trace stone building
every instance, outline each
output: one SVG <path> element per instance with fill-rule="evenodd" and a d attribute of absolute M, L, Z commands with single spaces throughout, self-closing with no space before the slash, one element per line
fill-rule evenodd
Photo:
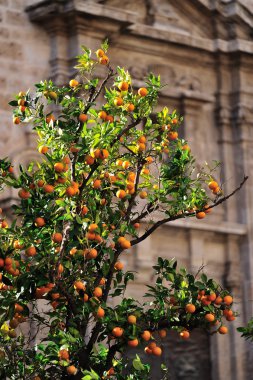
<path fill-rule="evenodd" d="M 0 0 L 0 85 L 1 135 L 0 146 L 1 156 L 9 156 L 14 164 L 27 162 L 37 156 L 33 153 L 34 138 L 28 127 L 13 127 L 11 120 L 11 111 L 7 104 L 13 94 L 30 87 L 33 83 L 49 77 L 59 84 L 66 82 L 74 74 L 72 70 L 73 64 L 82 44 L 96 49 L 107 36 L 110 42 L 110 56 L 112 61 L 129 69 L 134 79 L 134 85 L 141 86 L 147 71 L 161 73 L 162 81 L 168 85 L 162 91 L 159 105 L 178 109 L 184 117 L 183 132 L 199 162 L 217 160 L 222 161 L 221 181 L 224 191 L 228 193 L 238 185 L 246 173 L 250 178 L 241 191 L 212 213 L 207 221 L 187 220 L 164 226 L 137 248 L 128 260 L 128 265 L 140 271 L 137 281 L 130 290 L 130 294 L 140 297 L 143 292 L 143 284 L 152 280 L 151 268 L 158 255 L 170 258 L 176 256 L 181 264 L 196 272 L 202 264 L 206 264 L 208 273 L 233 292 L 240 316 L 230 329 L 230 336 L 214 336 L 209 339 L 198 334 L 192 343 L 168 341 L 163 360 L 173 362 L 171 379 L 248 380 L 252 378 L 253 363 L 252 346 L 247 345 L 236 330 L 236 326 L 243 325 L 253 314 L 253 99 L 253 0 L 247 0 L 42 0 Z M 1 201 L 2 207 L 8 209 L 13 194 L 5 193 Z M 154 379 L 160 380 L 159 375 L 154 375 Z"/>

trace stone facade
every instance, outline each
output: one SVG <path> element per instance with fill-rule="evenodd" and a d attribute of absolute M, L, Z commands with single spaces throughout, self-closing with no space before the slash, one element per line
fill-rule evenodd
<path fill-rule="evenodd" d="M 9 156 L 14 163 L 25 162 L 31 158 L 34 137 L 28 127 L 14 128 L 11 123 L 11 112 L 7 104 L 13 94 L 30 87 L 35 82 L 49 77 L 59 84 L 66 82 L 74 74 L 72 67 L 82 44 L 97 49 L 104 38 L 110 38 L 110 60 L 129 69 L 134 79 L 134 86 L 143 85 L 145 74 L 150 70 L 161 75 L 163 82 L 167 84 L 161 94 L 159 106 L 167 105 L 172 109 L 177 108 L 184 116 L 183 132 L 199 162 L 217 160 L 222 161 L 221 181 L 224 192 L 229 192 L 239 184 L 245 174 L 249 175 L 249 179 L 241 191 L 212 213 L 206 221 L 189 220 L 176 222 L 162 227 L 124 259 L 128 265 L 139 272 L 137 281 L 129 290 L 128 294 L 139 297 L 143 294 L 143 284 L 152 281 L 151 267 L 158 256 L 178 258 L 179 263 L 196 272 L 202 264 L 206 265 L 206 271 L 234 293 L 239 317 L 230 329 L 229 337 L 213 336 L 210 340 L 199 337 L 199 345 L 181 345 L 191 353 L 179 360 L 180 355 L 170 342 L 164 359 L 169 362 L 171 357 L 181 370 L 170 378 L 177 379 L 248 380 L 252 377 L 253 363 L 252 346 L 246 344 L 235 328 L 245 323 L 253 314 L 253 107 L 253 78 L 252 74 L 253 60 L 253 9 L 252 0 L 127 0 L 43 0 L 0 0 L 0 48 L 1 70 L 0 74 L 1 92 L 0 104 L 1 114 L 1 137 L 0 144 L 1 156 Z M 206 347 L 209 358 L 202 359 L 208 363 L 206 372 L 200 368 L 198 359 Z M 13 196 L 11 192 L 2 196 L 2 206 L 7 208 Z M 193 374 L 194 365 L 198 375 Z"/>

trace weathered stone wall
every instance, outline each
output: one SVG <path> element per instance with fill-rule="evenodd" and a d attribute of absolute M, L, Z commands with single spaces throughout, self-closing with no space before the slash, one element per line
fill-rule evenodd
<path fill-rule="evenodd" d="M 223 162 L 221 179 L 224 190 L 228 192 L 238 185 L 244 173 L 250 176 L 246 186 L 223 206 L 217 209 L 204 221 L 191 220 L 174 222 L 171 226 L 164 226 L 153 235 L 124 257 L 126 264 L 139 272 L 136 283 L 129 287 L 128 294 L 139 297 L 143 294 L 144 284 L 152 281 L 152 267 L 158 256 L 177 257 L 180 265 L 184 265 L 196 272 L 203 263 L 208 273 L 234 292 L 237 308 L 240 316 L 230 329 L 229 337 L 217 336 L 210 338 L 210 360 L 212 380 L 250 380 L 252 353 L 236 331 L 236 327 L 245 323 L 253 313 L 253 163 L 252 159 L 253 141 L 252 109 L 253 89 L 252 70 L 253 60 L 253 44 L 251 40 L 253 25 L 251 1 L 221 0 L 212 3 L 205 0 L 151 1 L 138 0 L 125 2 L 116 0 L 98 1 L 87 0 L 45 1 L 0 0 L 0 48 L 1 70 L 0 74 L 1 92 L 0 106 L 1 112 L 1 137 L 0 144 L 1 156 L 9 155 L 14 163 L 25 161 L 29 158 L 34 141 L 31 131 L 27 128 L 12 127 L 10 110 L 7 104 L 13 94 L 30 87 L 34 82 L 51 77 L 58 83 L 66 82 L 74 73 L 71 68 L 82 44 L 96 49 L 106 36 L 110 41 L 110 56 L 112 61 L 129 69 L 133 76 L 135 86 L 143 86 L 145 74 L 150 70 L 161 74 L 163 82 L 169 85 L 162 90 L 159 106 L 167 105 L 172 109 L 177 108 L 184 116 L 183 132 L 200 164 L 206 161 L 219 160 Z M 183 363 L 194 361 L 196 356 L 201 356 L 208 341 L 201 338 L 202 344 L 192 346 L 193 357 Z M 180 364 L 182 370 L 176 379 L 194 378 L 189 373 L 193 365 Z M 208 379 L 199 369 L 198 380 Z M 27 4 L 33 5 L 27 14 L 24 9 Z M 166 353 L 166 360 L 170 361 L 170 355 Z"/>

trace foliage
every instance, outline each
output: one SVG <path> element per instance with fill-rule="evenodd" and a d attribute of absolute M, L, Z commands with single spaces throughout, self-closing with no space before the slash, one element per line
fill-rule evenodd
<path fill-rule="evenodd" d="M 13 168 L 7 157 L 0 161 L 0 186 L 16 189 L 20 200 L 12 206 L 12 222 L 10 226 L 2 214 L 0 233 L 0 276 L 1 376 L 13 379 L 38 379 L 82 378 L 86 380 L 112 377 L 118 379 L 149 379 L 150 367 L 137 356 L 133 361 L 121 360 L 126 348 L 146 344 L 145 353 L 159 356 L 162 352 L 162 342 L 158 342 L 153 334 L 158 330 L 162 340 L 170 329 L 178 331 L 182 339 L 188 339 L 192 329 L 200 327 L 211 333 L 227 333 L 222 319 L 235 320 L 231 309 L 232 297 L 218 284 L 203 273 L 194 276 L 182 268 L 177 270 L 177 261 L 159 258 L 154 268 L 156 279 L 153 286 L 149 285 L 143 302 L 125 296 L 126 285 L 134 279 L 134 273 L 124 269 L 119 257 L 129 248 L 141 242 L 161 225 L 180 218 L 195 217 L 202 219 L 216 205 L 224 200 L 222 190 L 214 179 L 214 169 L 207 166 L 196 172 L 194 157 L 186 141 L 177 136 L 182 119 L 176 111 L 170 112 L 166 107 L 155 113 L 161 86 L 160 77 L 151 73 L 146 79 L 145 86 L 136 91 L 129 72 L 120 67 L 114 72 L 105 53 L 109 46 L 105 43 L 96 53 L 97 58 L 93 58 L 90 50 L 85 47 L 77 62 L 78 76 L 67 85 L 58 88 L 51 80 L 36 84 L 36 94 L 20 92 L 10 103 L 13 108 L 13 123 L 20 127 L 30 123 L 38 136 L 38 148 L 41 158 L 25 167 Z M 105 67 L 105 77 L 101 80 L 94 74 L 99 63 Z M 115 296 L 117 305 L 112 308 L 111 300 Z M 27 324 L 32 327 L 27 332 Z"/>
<path fill-rule="evenodd" d="M 241 333 L 243 334 L 241 336 L 245 338 L 247 340 L 253 341 L 253 318 L 250 320 L 249 320 L 246 326 L 237 328 L 237 330 Z"/>

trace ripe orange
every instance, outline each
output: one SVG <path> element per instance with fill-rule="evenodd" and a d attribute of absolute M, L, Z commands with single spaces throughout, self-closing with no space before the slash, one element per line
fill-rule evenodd
<path fill-rule="evenodd" d="M 184 144 L 186 145 L 183 145 L 182 150 L 186 150 L 186 151 L 190 152 L 191 150 L 190 146 L 188 144 Z"/>
<path fill-rule="evenodd" d="M 101 288 L 100 287 L 96 287 L 93 292 L 93 295 L 98 298 L 102 296 L 103 292 Z"/>
<path fill-rule="evenodd" d="M 130 112 L 134 111 L 135 107 L 134 104 L 131 103 L 127 105 L 127 111 Z"/>
<path fill-rule="evenodd" d="M 136 317 L 133 315 L 129 315 L 127 319 L 128 323 L 131 324 L 136 324 Z"/>
<path fill-rule="evenodd" d="M 0 268 L 4 267 L 4 261 L 1 257 L 0 260 Z M 0 282 L 1 282 L 1 281 L 0 280 Z"/>
<path fill-rule="evenodd" d="M 170 133 L 169 131 L 168 138 L 169 140 L 173 141 L 177 139 L 178 137 L 178 133 L 175 131 L 171 131 Z"/>
<path fill-rule="evenodd" d="M 209 189 L 214 190 L 219 187 L 218 183 L 215 181 L 210 181 L 208 184 Z"/>
<path fill-rule="evenodd" d="M 121 248 L 126 249 L 130 248 L 131 246 L 131 242 L 124 238 L 125 237 L 120 237 L 118 240 L 118 242 L 121 247 Z"/>
<path fill-rule="evenodd" d="M 30 198 L 31 195 L 30 192 L 24 189 L 20 189 L 18 193 L 19 197 L 22 199 L 26 199 Z"/>
<path fill-rule="evenodd" d="M 119 83 L 118 86 L 119 90 L 122 91 L 127 91 L 129 87 L 128 83 L 124 81 L 123 81 Z"/>
<path fill-rule="evenodd" d="M 84 302 L 88 302 L 89 298 L 88 294 L 85 293 L 83 296 L 83 300 Z"/>
<path fill-rule="evenodd" d="M 103 120 L 106 120 L 107 114 L 103 109 L 102 112 L 101 110 L 98 114 L 98 117 Z"/>
<path fill-rule="evenodd" d="M 59 358 L 62 360 L 67 360 L 68 362 L 69 358 L 69 352 L 65 349 L 61 349 L 58 353 Z"/>
<path fill-rule="evenodd" d="M 159 347 L 157 346 L 152 349 L 152 354 L 156 356 L 161 356 L 162 354 L 162 349 Z"/>
<path fill-rule="evenodd" d="M 52 235 L 52 239 L 54 243 L 61 243 L 63 238 L 62 234 L 58 232 L 57 232 Z"/>
<path fill-rule="evenodd" d="M 83 123 L 87 121 L 88 119 L 88 115 L 83 113 L 81 113 L 78 118 L 79 121 Z"/>
<path fill-rule="evenodd" d="M 93 249 L 90 249 L 86 255 L 86 258 L 89 259 L 95 259 L 97 257 L 98 253 L 96 249 L 92 248 Z"/>
<path fill-rule="evenodd" d="M 228 330 L 229 329 L 225 326 L 220 326 L 220 328 L 218 330 L 219 333 L 222 334 L 227 334 Z"/>
<path fill-rule="evenodd" d="M 134 225 L 133 225 L 135 229 L 139 229 L 140 227 L 140 223 L 134 223 Z"/>
<path fill-rule="evenodd" d="M 32 257 L 36 255 L 37 251 L 36 253 L 36 248 L 33 246 L 31 246 L 27 248 L 25 252 L 28 257 Z"/>
<path fill-rule="evenodd" d="M 109 153 L 108 150 L 105 149 L 101 149 L 100 153 L 99 158 L 103 160 L 107 159 L 109 157 Z"/>
<path fill-rule="evenodd" d="M 147 164 L 151 164 L 153 162 L 153 158 L 149 156 L 150 157 L 146 157 L 146 160 Z"/>
<path fill-rule="evenodd" d="M 141 191 L 139 194 L 140 198 L 143 199 L 147 198 L 148 194 L 146 191 Z"/>
<path fill-rule="evenodd" d="M 17 125 L 21 123 L 19 122 L 21 122 L 19 117 L 14 117 L 13 119 L 13 123 Z"/>
<path fill-rule="evenodd" d="M 94 223 L 93 223 L 89 225 L 88 230 L 91 232 L 93 232 L 97 230 L 98 229 L 98 225 Z"/>
<path fill-rule="evenodd" d="M 138 151 L 140 152 L 144 152 L 146 148 L 146 145 L 143 143 L 138 143 L 137 146 Z"/>
<path fill-rule="evenodd" d="M 126 194 L 127 193 L 123 190 L 118 190 L 116 193 L 116 197 L 120 199 L 121 199 L 125 198 Z"/>
<path fill-rule="evenodd" d="M 139 343 L 138 339 L 132 339 L 134 340 L 129 340 L 128 342 L 128 346 L 131 347 L 137 347 Z"/>
<path fill-rule="evenodd" d="M 118 97 L 114 99 L 114 105 L 118 107 L 118 106 L 122 106 L 123 104 L 123 99 L 120 97 Z"/>
<path fill-rule="evenodd" d="M 49 184 L 45 184 L 43 187 L 43 190 L 47 193 L 53 193 L 54 191 L 54 186 L 53 186 Z"/>
<path fill-rule="evenodd" d="M 229 305 L 233 303 L 233 299 L 230 295 L 226 295 L 223 299 L 223 302 L 227 305 Z"/>
<path fill-rule="evenodd" d="M 99 58 L 99 63 L 103 65 L 107 65 L 109 62 L 109 58 L 105 55 L 103 55 L 103 56 Z"/>
<path fill-rule="evenodd" d="M 128 169 L 130 165 L 130 162 L 128 161 L 123 161 L 122 166 L 124 169 Z"/>
<path fill-rule="evenodd" d="M 120 271 L 124 268 L 124 264 L 122 262 L 118 261 L 117 261 L 114 266 L 114 269 Z"/>
<path fill-rule="evenodd" d="M 215 301 L 215 303 L 214 301 L 215 305 L 220 305 L 223 301 L 222 297 L 218 296 Z"/>
<path fill-rule="evenodd" d="M 127 177 L 130 182 L 134 182 L 135 180 L 136 174 L 133 172 L 129 172 L 128 175 L 128 177 Z"/>
<path fill-rule="evenodd" d="M 98 189 L 101 188 L 101 180 L 97 179 L 93 181 L 93 187 L 94 189 Z"/>
<path fill-rule="evenodd" d="M 145 347 L 144 350 L 145 353 L 149 355 L 153 354 L 152 353 L 152 351 L 149 347 Z"/>
<path fill-rule="evenodd" d="M 149 91 L 145 88 L 139 88 L 138 93 L 139 96 L 143 97 L 147 96 L 148 92 Z"/>
<path fill-rule="evenodd" d="M 194 304 L 187 304 L 185 307 L 185 309 L 187 313 L 191 313 L 191 314 L 195 312 L 196 308 Z"/>
<path fill-rule="evenodd" d="M 159 329 L 158 333 L 160 337 L 161 338 L 165 338 L 167 335 L 167 331 L 164 329 L 160 330 Z"/>
<path fill-rule="evenodd" d="M 36 227 L 42 227 L 46 224 L 45 219 L 41 217 L 37 217 L 34 222 L 35 222 Z"/>
<path fill-rule="evenodd" d="M 215 320 L 215 316 L 213 314 L 209 313 L 205 315 L 205 320 L 208 322 L 213 322 Z"/>
<path fill-rule="evenodd" d="M 99 318 L 103 318 L 105 314 L 105 312 L 103 308 L 99 307 L 97 311 L 97 317 Z"/>
<path fill-rule="evenodd" d="M 38 153 L 45 154 L 47 153 L 49 148 L 46 146 L 40 146 L 38 150 L 40 152 Z"/>
<path fill-rule="evenodd" d="M 77 368 L 73 365 L 67 367 L 67 371 L 68 375 L 76 375 L 77 371 L 78 372 Z"/>
<path fill-rule="evenodd" d="M 71 186 L 70 186 L 66 188 L 66 193 L 68 197 L 72 197 L 72 196 L 76 195 L 77 191 L 75 187 Z"/>
<path fill-rule="evenodd" d="M 74 88 L 78 86 L 79 84 L 79 82 L 77 80 L 73 79 L 71 81 L 70 79 L 69 86 L 73 88 Z"/>
<path fill-rule="evenodd" d="M 91 155 L 86 155 L 85 160 L 86 164 L 91 166 L 92 165 L 94 164 L 95 160 Z"/>
<path fill-rule="evenodd" d="M 189 331 L 185 330 L 181 332 L 180 333 L 180 337 L 185 340 L 187 340 L 190 336 L 190 335 Z"/>
<path fill-rule="evenodd" d="M 114 121 L 114 117 L 111 115 L 107 115 L 105 119 L 107 121 L 111 123 Z"/>
<path fill-rule="evenodd" d="M 55 120 L 55 118 L 53 114 L 51 114 L 46 117 L 46 121 L 48 124 L 52 121 L 53 123 Z"/>
<path fill-rule="evenodd" d="M 83 290 L 84 291 L 86 287 L 85 286 L 83 282 L 81 281 L 75 281 L 74 284 L 74 288 L 79 291 L 79 290 Z"/>
<path fill-rule="evenodd" d="M 213 291 L 212 293 L 209 294 L 211 295 L 207 295 L 208 300 L 212 302 L 216 300 L 216 295 Z"/>
<path fill-rule="evenodd" d="M 146 138 L 143 134 L 143 136 L 141 136 L 138 138 L 138 142 L 141 143 L 145 144 L 146 142 Z"/>
<path fill-rule="evenodd" d="M 54 164 L 54 168 L 55 172 L 60 173 L 64 171 L 64 164 L 60 162 L 58 162 Z"/>
<path fill-rule="evenodd" d="M 151 333 L 147 330 L 145 330 L 141 335 L 142 339 L 145 341 L 149 341 L 151 338 Z"/>
<path fill-rule="evenodd" d="M 114 329 L 113 327 L 112 334 L 113 336 L 119 338 L 117 337 L 121 337 L 123 334 L 124 330 L 120 327 L 115 327 Z"/>
<path fill-rule="evenodd" d="M 148 348 L 151 350 L 152 350 L 157 346 L 155 342 L 153 340 L 150 344 L 149 342 Z"/>
<path fill-rule="evenodd" d="M 206 216 L 205 212 L 197 212 L 196 215 L 197 220 L 198 219 L 202 219 L 206 217 Z"/>
<path fill-rule="evenodd" d="M 82 215 L 86 215 L 87 214 L 89 210 L 88 210 L 87 206 L 83 206 L 81 212 Z"/>
<path fill-rule="evenodd" d="M 98 58 L 100 58 L 104 56 L 105 54 L 103 50 L 102 49 L 98 49 L 95 53 Z"/>
<path fill-rule="evenodd" d="M 58 269 L 58 274 L 62 274 L 64 272 L 64 268 L 62 264 L 59 264 Z"/>
<path fill-rule="evenodd" d="M 221 188 L 219 186 L 212 191 L 214 194 L 219 194 L 221 192 Z"/>

